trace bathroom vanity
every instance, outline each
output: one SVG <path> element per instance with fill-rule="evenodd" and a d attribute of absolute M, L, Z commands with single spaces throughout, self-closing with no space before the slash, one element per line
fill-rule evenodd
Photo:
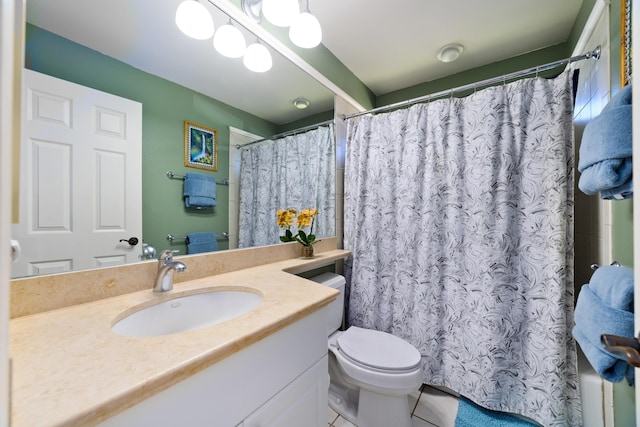
<path fill-rule="evenodd" d="M 173 290 L 159 296 L 146 289 L 15 318 L 10 322 L 11 350 L 13 369 L 12 404 L 12 426 L 165 426 L 186 425 L 193 427 L 208 425 L 236 427 L 297 425 L 326 426 L 328 377 L 327 362 L 327 306 L 337 295 L 336 291 L 294 275 L 331 264 L 348 256 L 349 251 L 329 250 L 310 260 L 292 258 L 176 283 Z M 160 336 L 135 337 L 116 334 L 111 328 L 119 319 L 137 309 L 168 298 L 200 292 L 205 288 L 209 291 L 241 288 L 262 295 L 262 301 L 255 309 L 226 322 L 200 329 Z M 188 272 L 190 258 L 184 257 Z"/>
<path fill-rule="evenodd" d="M 256 343 L 230 356 L 194 375 L 99 424 L 100 427 L 147 426 L 239 426 L 248 427 L 287 426 L 326 427 L 328 371 L 326 338 L 327 308 L 323 308 Z"/>

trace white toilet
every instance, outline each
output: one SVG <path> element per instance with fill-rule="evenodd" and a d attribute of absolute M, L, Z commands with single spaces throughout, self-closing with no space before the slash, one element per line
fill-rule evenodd
<path fill-rule="evenodd" d="M 420 364 L 420 353 L 414 346 L 402 339 L 381 331 L 370 330 L 352 326 L 345 331 L 339 331 L 343 317 L 345 280 L 343 276 L 331 273 L 323 273 L 310 279 L 338 290 L 340 294 L 329 307 L 329 373 L 330 377 L 329 404 L 336 412 L 359 427 L 412 427 L 408 395 L 418 389 L 422 383 Z"/>

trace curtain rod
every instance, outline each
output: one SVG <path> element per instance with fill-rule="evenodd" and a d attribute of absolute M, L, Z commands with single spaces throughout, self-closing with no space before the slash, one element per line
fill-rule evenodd
<path fill-rule="evenodd" d="M 293 130 L 274 135 L 268 138 L 265 138 L 249 142 L 245 144 L 237 144 L 235 149 L 240 149 L 244 147 L 265 141 L 280 138 L 315 129 L 326 125 L 333 124 L 334 120 L 326 120 L 328 121 L 321 122 L 316 124 L 310 125 Z"/>
<path fill-rule="evenodd" d="M 576 56 L 515 72 L 492 78 L 446 90 L 395 103 L 352 114 L 348 115 L 342 115 L 341 119 L 346 120 L 368 114 L 377 113 L 411 105 L 422 102 L 434 100 L 442 97 L 469 90 L 474 90 L 480 87 L 488 86 L 499 83 L 504 83 L 508 80 L 511 80 L 531 74 L 541 72 L 582 60 L 592 58 L 598 60 L 600 57 L 601 49 L 598 45 L 595 49 L 582 55 Z"/>

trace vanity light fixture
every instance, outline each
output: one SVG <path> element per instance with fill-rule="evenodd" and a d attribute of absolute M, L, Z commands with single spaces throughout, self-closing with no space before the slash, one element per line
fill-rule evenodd
<path fill-rule="evenodd" d="M 289 32 L 290 40 L 297 46 L 303 48 L 313 48 L 320 44 L 322 39 L 322 33 L 321 26 L 317 18 L 309 12 L 309 1 L 306 0 L 306 6 L 302 14 L 300 11 L 298 0 L 242 0 L 242 9 L 246 15 L 252 19 L 255 23 L 260 23 L 263 15 L 273 25 L 284 27 L 290 27 Z"/>
<path fill-rule="evenodd" d="M 307 11 L 299 14 L 294 20 L 289 30 L 289 36 L 292 42 L 299 47 L 306 48 L 312 48 L 318 46 L 322 39 L 322 31 L 318 19 Z"/>
<path fill-rule="evenodd" d="M 243 12 L 256 23 L 260 23 L 262 19 L 262 0 L 242 0 L 241 5 Z"/>
<path fill-rule="evenodd" d="M 214 33 L 214 22 L 209 12 L 204 5 L 195 0 L 184 0 L 178 7 L 175 18 L 176 24 L 183 33 L 192 38 L 200 40 L 205 40 L 211 38 Z"/>
<path fill-rule="evenodd" d="M 257 40 L 256 42 L 248 46 L 244 55 L 243 62 L 248 69 L 255 72 L 265 72 L 272 68 L 272 58 L 267 48 Z"/>
<path fill-rule="evenodd" d="M 276 26 L 283 27 L 289 27 L 293 22 L 294 18 L 300 14 L 300 10 L 298 0 L 262 0 L 262 14 L 269 22 Z"/>
<path fill-rule="evenodd" d="M 304 98 L 297 98 L 293 101 L 293 105 L 298 109 L 302 110 L 308 108 L 310 104 L 310 102 L 308 99 Z"/>
<path fill-rule="evenodd" d="M 234 26 L 230 20 L 228 23 L 220 27 L 215 33 L 213 40 L 213 47 L 222 55 L 231 58 L 239 58 L 244 55 L 247 48 L 245 38 L 237 27 Z"/>
<path fill-rule="evenodd" d="M 444 63 L 454 62 L 462 53 L 464 50 L 464 46 L 457 43 L 452 43 L 454 44 L 449 44 L 441 48 L 438 52 L 436 56 L 438 60 Z"/>

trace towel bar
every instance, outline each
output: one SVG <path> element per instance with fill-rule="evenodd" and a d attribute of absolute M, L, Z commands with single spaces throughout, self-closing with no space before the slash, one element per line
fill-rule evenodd
<path fill-rule="evenodd" d="M 167 234 L 166 239 L 167 241 L 172 242 L 177 239 L 182 240 L 186 239 L 186 236 L 178 237 L 175 236 L 171 234 Z M 230 239 L 229 238 L 229 233 L 225 231 L 226 232 L 221 233 L 217 238 L 218 241 L 222 241 Z"/>
<path fill-rule="evenodd" d="M 591 269 L 595 271 L 596 270 L 599 268 L 599 265 L 594 263 L 595 264 L 591 264 Z M 614 266 L 616 266 L 620 267 L 621 265 L 618 261 L 614 261 L 609 265 Z"/>
<path fill-rule="evenodd" d="M 179 179 L 184 180 L 186 176 L 177 174 L 171 171 L 166 171 L 166 176 L 170 179 Z M 216 178 L 216 184 L 221 185 L 229 185 L 229 180 L 227 179 L 220 179 Z"/>

